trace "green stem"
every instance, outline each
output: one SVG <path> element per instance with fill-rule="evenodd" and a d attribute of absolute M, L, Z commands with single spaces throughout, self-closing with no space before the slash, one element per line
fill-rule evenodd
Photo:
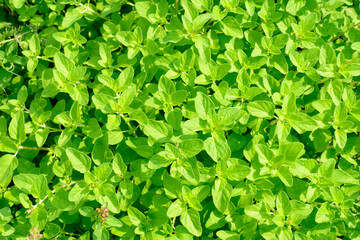
<path fill-rule="evenodd" d="M 138 137 L 136 133 L 136 131 L 132 131 L 134 129 L 133 126 L 132 127 L 129 121 L 129 119 L 125 118 L 126 117 L 122 114 L 120 114 L 121 117 L 128 126 L 129 128 L 129 133 L 131 130 L 133 133 L 134 137 Z"/>
<path fill-rule="evenodd" d="M 4 65 L 5 64 L 1 64 L 1 65 L 3 68 L 3 69 L 12 74 L 17 76 L 21 76 L 19 74 L 15 73 L 11 70 L 7 69 Z M 1 42 L 0 44 L 1 46 Z M 14 69 L 13 67 L 12 69 Z"/>
<path fill-rule="evenodd" d="M 135 4 L 131 2 L 127 1 L 126 0 L 126 4 L 133 6 L 135 6 Z"/>
<path fill-rule="evenodd" d="M 26 34 L 31 32 L 32 31 L 28 31 L 26 32 L 25 32 L 19 35 L 14 37 L 15 38 L 8 39 L 1 42 L 0 41 L 0 45 L 4 44 L 5 43 L 10 42 L 14 40 L 18 40 L 18 38 L 19 38 Z"/>
<path fill-rule="evenodd" d="M 325 78 L 321 81 L 316 84 L 321 84 L 325 82 L 331 78 L 327 77 Z"/>
<path fill-rule="evenodd" d="M 32 150 L 38 150 L 42 151 L 40 150 L 45 151 L 51 151 L 51 149 L 47 147 L 33 147 L 23 146 L 19 146 L 19 149 Z"/>
<path fill-rule="evenodd" d="M 37 58 L 42 60 L 50 62 L 55 62 L 53 60 L 45 58 L 41 56 L 37 56 Z"/>
<path fill-rule="evenodd" d="M 80 237 L 80 234 L 66 232 L 62 232 L 62 234 L 67 236 L 74 237 Z"/>
<path fill-rule="evenodd" d="M 352 28 L 354 28 L 358 26 L 359 24 L 360 26 L 360 22 L 350 27 L 346 30 L 345 31 L 338 34 L 329 40 L 328 42 L 332 42 L 336 40 L 351 29 Z"/>
<path fill-rule="evenodd" d="M 178 0 L 175 0 L 175 14 L 177 14 L 178 8 Z"/>

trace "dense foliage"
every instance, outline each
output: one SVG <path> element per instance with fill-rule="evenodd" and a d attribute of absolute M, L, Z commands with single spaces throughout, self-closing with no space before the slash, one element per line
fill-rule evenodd
<path fill-rule="evenodd" d="M 360 160 L 360 33 L 359 0 L 161 0 L 148 1 L 106 0 L 87 1 L 75 0 L 0 0 L 0 239 L 97 239 L 166 239 L 171 240 L 208 239 L 324 240 L 341 239 L 360 240 Z"/>

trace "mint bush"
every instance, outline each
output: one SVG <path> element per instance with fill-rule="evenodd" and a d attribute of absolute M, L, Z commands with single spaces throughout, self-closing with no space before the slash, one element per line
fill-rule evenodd
<path fill-rule="evenodd" d="M 83 1 L 71 0 L 0 0 L 0 240 L 51 239 L 107 240 L 112 239 L 164 239 L 171 240 L 206 239 L 326 240 L 339 239 L 360 240 L 360 177 L 359 170 L 360 148 L 360 16 L 359 1 L 341 0 L 156 0 L 152 1 L 112 0 Z"/>

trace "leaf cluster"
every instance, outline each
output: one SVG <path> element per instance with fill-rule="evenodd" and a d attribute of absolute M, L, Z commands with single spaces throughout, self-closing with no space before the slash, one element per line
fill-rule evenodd
<path fill-rule="evenodd" d="M 167 240 L 210 239 L 234 240 L 247 239 L 313 240 L 360 239 L 360 87 L 360 10 L 358 1 L 342 0 L 137 0 L 57 0 L 0 0 L 0 240 L 21 239 L 98 240 L 121 239 Z"/>

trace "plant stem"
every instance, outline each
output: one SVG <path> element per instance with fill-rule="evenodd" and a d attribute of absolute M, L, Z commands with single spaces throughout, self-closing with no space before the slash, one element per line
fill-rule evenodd
<path fill-rule="evenodd" d="M 41 199 L 37 204 L 33 206 L 33 210 L 34 209 L 40 204 L 45 201 L 48 197 L 48 195 L 43 198 L 45 199 Z"/>
<path fill-rule="evenodd" d="M 32 150 L 38 150 L 42 151 L 40 150 L 45 151 L 51 151 L 51 149 L 47 147 L 33 147 L 23 146 L 19 146 L 19 149 Z"/>
<path fill-rule="evenodd" d="M 67 236 L 74 237 L 80 237 L 80 234 L 73 233 L 63 232 L 62 233 L 62 234 Z"/>
<path fill-rule="evenodd" d="M 316 84 L 321 84 L 325 82 L 331 78 L 327 77 L 325 78 L 321 81 Z"/>
<path fill-rule="evenodd" d="M 329 40 L 328 42 L 332 42 L 336 40 L 341 36 L 345 34 L 347 32 L 352 28 L 354 28 L 358 26 L 359 24 L 360 26 L 360 22 L 350 27 L 346 30 L 345 31 L 338 34 Z"/>
<path fill-rule="evenodd" d="M 42 60 L 50 62 L 55 62 L 53 60 L 45 58 L 41 56 L 37 56 L 37 58 Z"/>
<path fill-rule="evenodd" d="M 127 1 L 126 0 L 126 4 L 133 6 L 135 6 L 135 4 L 131 2 Z"/>
<path fill-rule="evenodd" d="M 136 131 L 132 131 L 134 129 L 131 125 L 129 121 L 129 119 L 128 119 L 122 114 L 120 114 L 121 117 L 128 126 L 129 128 L 129 133 L 131 131 L 134 133 L 132 134 L 136 137 L 138 137 L 136 133 Z"/>
<path fill-rule="evenodd" d="M 0 41 L 0 45 L 1 45 L 8 42 L 15 40 L 16 40 L 22 36 L 26 34 L 31 32 L 32 31 L 28 31 L 26 32 L 25 32 L 19 35 L 14 37 L 15 38 L 8 39 L 1 42 Z"/>

